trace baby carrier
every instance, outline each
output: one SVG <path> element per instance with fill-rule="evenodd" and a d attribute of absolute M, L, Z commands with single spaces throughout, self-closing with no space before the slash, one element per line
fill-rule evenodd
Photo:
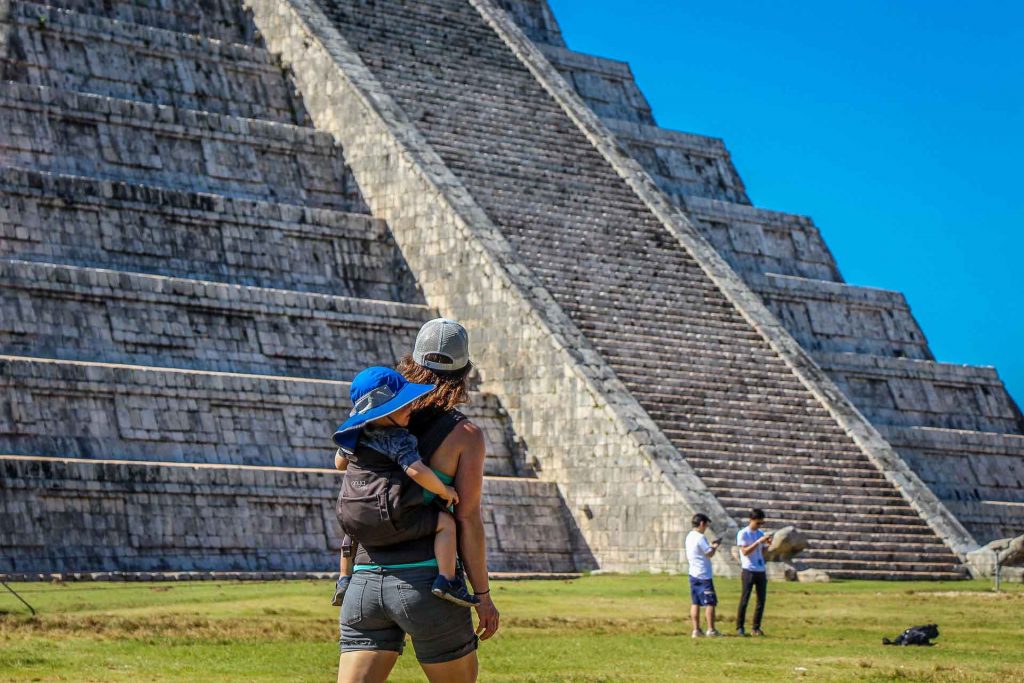
<path fill-rule="evenodd" d="M 360 544 L 370 548 L 391 545 L 433 535 L 437 525 L 437 513 L 424 508 L 423 489 L 404 472 L 401 466 L 385 455 L 363 444 L 361 439 L 356 445 L 344 477 L 336 509 L 338 519 L 345 533 Z"/>

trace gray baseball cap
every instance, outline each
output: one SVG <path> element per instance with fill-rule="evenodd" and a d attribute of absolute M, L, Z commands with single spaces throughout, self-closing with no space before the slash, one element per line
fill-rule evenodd
<path fill-rule="evenodd" d="M 413 353 L 413 360 L 421 366 L 440 371 L 455 371 L 466 367 L 470 362 L 468 333 L 462 325 L 450 319 L 438 318 L 425 323 L 421 328 L 417 336 Z"/>

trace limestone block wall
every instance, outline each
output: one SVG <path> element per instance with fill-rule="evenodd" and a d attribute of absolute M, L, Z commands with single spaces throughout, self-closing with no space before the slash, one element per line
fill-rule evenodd
<path fill-rule="evenodd" d="M 559 45 L 539 44 L 540 48 L 551 62 L 597 114 L 602 117 L 640 124 L 655 124 L 649 103 L 638 87 L 627 63 L 575 52 Z"/>
<path fill-rule="evenodd" d="M 0 514 L 6 522 L 0 527 L 0 574 L 44 572 L 155 571 L 290 571 L 329 572 L 335 570 L 340 539 L 334 511 L 339 475 L 336 471 L 317 469 L 219 466 L 157 462 L 87 461 L 59 458 L 22 458 L 0 455 Z M 534 479 L 492 478 L 485 480 L 484 499 L 491 571 L 574 571 L 573 540 L 556 487 Z"/>
<path fill-rule="evenodd" d="M 995 539 L 1015 537 L 1024 532 L 1024 435 L 920 427 L 882 426 L 882 431 L 915 470 L 977 538 Z"/>
<path fill-rule="evenodd" d="M 122 22 L 92 15 L 62 11 L 43 4 L 4 0 L 0 8 L 0 72 L 4 80 L 177 106 L 217 113 L 289 123 L 302 122 L 306 118 L 299 99 L 290 91 L 279 67 L 263 49 Z M 144 42 L 148 49 L 140 54 L 137 43 Z"/>
<path fill-rule="evenodd" d="M 933 359 L 927 343 L 902 294 L 896 292 L 771 274 L 758 277 L 747 277 L 753 289 L 760 294 L 768 307 L 783 323 L 804 348 L 812 352 L 845 352 L 927 360 Z"/>
<path fill-rule="evenodd" d="M 810 218 L 726 202 L 687 196 L 685 204 L 687 213 L 694 225 L 732 267 L 745 276 L 750 274 L 773 273 L 841 282 L 841 278 L 833 256 Z"/>
<path fill-rule="evenodd" d="M 719 520 L 730 519 L 663 437 L 590 346 L 516 258 L 505 239 L 431 149 L 320 11 L 307 1 L 255 0 L 247 3 L 268 45 L 292 65 L 309 112 L 319 128 L 332 132 L 346 149 L 346 157 L 375 216 L 387 219 L 429 302 L 469 326 L 487 390 L 501 395 L 517 430 L 544 465 L 542 477 L 563 484 L 562 492 L 600 566 L 611 569 L 678 569 L 682 562 L 682 541 L 691 511 L 703 509 Z M 586 424 L 586 429 L 566 430 L 566 424 Z"/>
<path fill-rule="evenodd" d="M 365 366 L 391 363 L 413 347 L 417 330 L 432 314 L 425 306 L 250 287 L 213 282 L 33 262 L 0 259 L 0 277 L 6 286 L 0 290 L 0 353 L 187 368 L 347 380 Z"/>
<path fill-rule="evenodd" d="M 219 192 L 247 198 L 275 200 L 343 210 L 361 210 L 357 188 L 347 172 L 342 155 L 332 146 L 330 136 L 302 127 L 175 108 L 169 109 L 147 104 L 9 82 L 0 93 L 0 129 L 8 131 L 3 141 L 2 158 L 5 164 L 71 174 L 160 185 L 196 191 Z"/>
<path fill-rule="evenodd" d="M 0 454 L 33 455 L 49 454 L 75 458 L 112 458 L 256 466 L 333 467 L 330 425 L 342 422 L 350 408 L 347 383 L 289 378 L 163 369 L 124 365 L 0 356 L 0 387 L 6 400 L 0 407 Z M 507 438 L 510 428 L 506 413 L 493 396 L 477 395 L 463 411 L 483 429 L 487 447 L 486 473 L 493 475 L 515 475 L 527 473 L 525 446 Z"/>
<path fill-rule="evenodd" d="M 0 169 L 0 234 L 6 257 L 229 282 L 240 284 L 374 299 L 423 303 L 414 281 L 384 222 L 365 216 L 291 204 L 270 203 L 117 182 L 48 174 L 7 167 Z"/>
<path fill-rule="evenodd" d="M 561 46 L 565 45 L 557 20 L 545 0 L 498 0 L 498 4 L 513 17 L 516 22 L 531 39 L 539 43 Z"/>
<path fill-rule="evenodd" d="M 879 424 L 890 425 L 918 426 L 1011 433 L 1020 433 L 1021 416 L 994 369 L 852 354 L 818 354 L 817 358 L 864 413 Z"/>
<path fill-rule="evenodd" d="M 236 0 L 191 0 L 187 3 L 174 0 L 48 0 L 47 5 L 89 14 L 106 15 L 123 22 L 142 24 L 172 31 L 213 37 L 219 40 L 243 43 L 254 43 L 255 32 L 252 22 L 246 17 L 243 6 Z"/>
<path fill-rule="evenodd" d="M 749 204 L 743 183 L 736 171 L 723 140 L 669 130 L 652 125 L 616 119 L 606 119 L 606 125 L 632 156 L 651 176 L 660 189 L 680 204 L 685 204 L 686 197 L 693 196 Z"/>

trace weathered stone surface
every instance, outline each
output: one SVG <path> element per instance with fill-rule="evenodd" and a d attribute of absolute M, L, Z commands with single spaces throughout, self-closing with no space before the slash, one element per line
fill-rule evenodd
<path fill-rule="evenodd" d="M 51 458 L 0 456 L 0 513 L 7 522 L 0 529 L 0 573 L 56 572 L 259 571 L 334 571 L 341 535 L 333 512 L 340 476 L 333 470 L 189 465 L 153 462 L 91 461 Z M 496 571 L 575 571 L 574 538 L 564 519 L 563 504 L 554 485 L 533 479 L 493 478 L 485 480 L 484 493 L 491 568 Z"/>
<path fill-rule="evenodd" d="M 1024 435 L 1003 434 L 920 427 L 884 426 L 882 430 L 886 437 L 902 454 L 919 475 L 978 539 L 1001 539 L 1017 535 L 1024 526 Z"/>
<path fill-rule="evenodd" d="M 687 197 L 700 197 L 749 204 L 743 184 L 732 163 L 728 150 L 720 139 L 667 130 L 651 125 L 606 117 L 605 123 L 618 139 L 651 176 L 660 189 L 680 205 L 685 205 Z"/>
<path fill-rule="evenodd" d="M 306 123 L 301 103 L 282 76 L 281 69 L 266 51 L 257 47 L 219 41 L 79 13 L 59 10 L 45 5 L 14 0 L 0 23 L 0 75 L 3 79 L 112 97 L 286 123 Z"/>
<path fill-rule="evenodd" d="M 35 261 L 81 265 L 290 290 L 311 291 L 362 298 L 423 303 L 412 278 L 383 221 L 365 215 L 153 187 L 0 167 L 0 255 Z"/>
<path fill-rule="evenodd" d="M 0 291 L 0 353 L 209 370 L 347 380 L 367 365 L 391 365 L 411 349 L 418 329 L 432 314 L 423 306 L 276 290 L 203 281 L 33 262 L 0 259 L 0 280 L 6 284 Z"/>
<path fill-rule="evenodd" d="M 839 282 L 843 281 L 833 257 L 812 220 L 808 217 L 771 211 L 735 203 L 690 196 L 685 198 L 685 209 L 696 227 L 737 272 L 745 277 L 771 273 Z"/>
<path fill-rule="evenodd" d="M 813 352 L 852 353 L 924 360 L 933 359 L 924 336 L 913 317 L 903 295 L 897 292 L 781 275 L 767 274 L 759 278 L 751 276 L 746 279 L 793 336 L 807 350 Z"/>
<path fill-rule="evenodd" d="M 816 353 L 815 358 L 865 415 L 881 425 L 1020 433 L 1022 421 L 1018 409 L 993 368 L 957 365 L 850 353 Z"/>
<path fill-rule="evenodd" d="M 331 432 L 349 414 L 348 383 L 79 362 L 0 357 L 0 388 L 7 400 L 0 409 L 0 454 L 51 455 L 80 458 L 112 458 L 219 464 L 301 467 L 333 466 Z M 506 414 L 494 397 L 476 395 L 464 412 L 482 427 L 488 444 L 486 470 L 495 474 L 523 474 L 528 469 L 522 464 L 528 457 L 522 444 L 508 441 L 510 430 Z"/>
<path fill-rule="evenodd" d="M 793 526 L 785 526 L 773 532 L 773 537 L 768 547 L 764 549 L 764 556 L 767 562 L 789 562 L 796 556 L 808 548 L 809 542 L 805 535 Z"/>
<path fill-rule="evenodd" d="M 173 0 L 47 0 L 48 5 L 87 14 L 106 17 L 128 23 L 133 23 L 188 34 L 196 34 L 229 42 L 250 43 L 255 42 L 255 29 L 238 0 L 191 0 L 184 2 Z"/>
<path fill-rule="evenodd" d="M 47 171 L 164 186 L 182 190 L 224 193 L 253 199 L 289 202 L 342 210 L 362 210 L 356 186 L 348 174 L 342 155 L 329 135 L 302 127 L 154 105 L 21 83 L 7 83 L 0 93 L 0 129 L 7 131 L 3 141 L 4 163 Z"/>
<path fill-rule="evenodd" d="M 497 0 L 497 4 L 503 8 L 531 39 L 539 43 L 565 47 L 558 23 L 546 0 Z"/>
<path fill-rule="evenodd" d="M 638 88 L 629 65 L 624 62 L 579 53 L 557 45 L 542 44 L 538 45 L 547 57 L 590 107 L 600 116 L 621 121 L 653 125 L 654 121 L 649 103 Z"/>

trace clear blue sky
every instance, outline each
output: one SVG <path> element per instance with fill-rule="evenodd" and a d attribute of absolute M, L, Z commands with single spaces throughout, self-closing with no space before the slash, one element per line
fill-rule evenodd
<path fill-rule="evenodd" d="M 689 0 L 550 0 L 570 48 L 629 62 L 660 126 L 724 138 L 755 206 L 813 216 L 848 282 L 904 292 L 939 361 L 995 366 L 1019 404 L 1024 404 L 1024 213 L 1021 202 L 1024 158 L 1024 2 L 899 0 L 697 2 Z"/>

